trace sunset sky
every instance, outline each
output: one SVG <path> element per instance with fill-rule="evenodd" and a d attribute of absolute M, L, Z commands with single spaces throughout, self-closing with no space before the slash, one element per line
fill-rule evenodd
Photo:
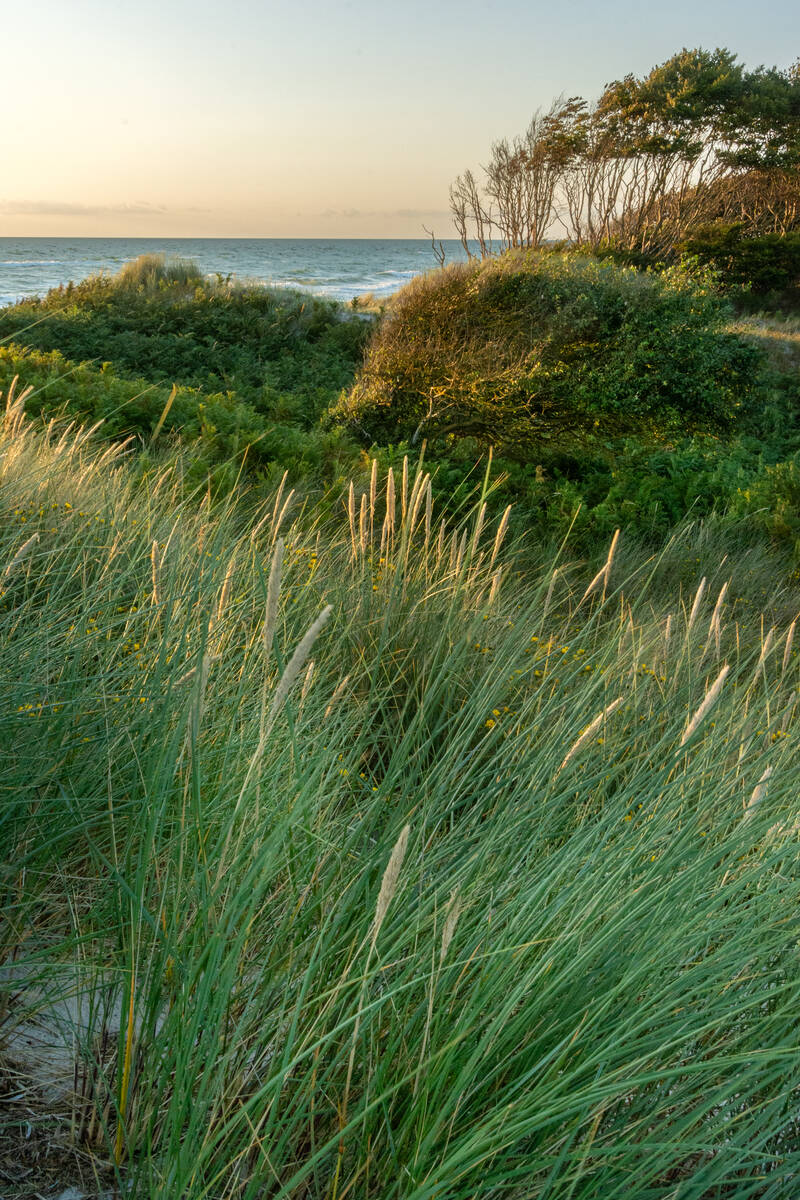
<path fill-rule="evenodd" d="M 485 160 L 492 139 L 521 132 L 535 109 L 561 93 L 594 97 L 608 80 L 632 71 L 639 75 L 683 46 L 727 46 L 751 67 L 763 62 L 786 67 L 800 55 L 800 20 L 793 0 L 754 5 L 748 0 L 680 0 L 652 8 L 629 0 L 575 0 L 566 6 L 532 0 L 229 0 L 36 0 L 3 8 L 3 168 L 0 183 L 0 236 L 23 236 L 418 237 L 431 224 L 439 236 L 452 236 L 446 202 L 454 175 Z"/>

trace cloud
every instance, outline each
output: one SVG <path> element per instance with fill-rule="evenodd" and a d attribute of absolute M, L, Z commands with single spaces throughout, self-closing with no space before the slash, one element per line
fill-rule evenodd
<path fill-rule="evenodd" d="M 324 219 L 369 220 L 395 220 L 399 219 L 416 220 L 437 220 L 451 217 L 449 211 L 428 209 L 416 209 L 404 208 L 392 210 L 362 210 L 351 208 L 343 209 L 327 209 L 318 215 Z"/>
<path fill-rule="evenodd" d="M 97 217 L 116 215 L 131 216 L 161 216 L 168 211 L 164 206 L 140 202 L 106 205 L 93 205 L 59 201 L 0 200 L 0 216 Z"/>

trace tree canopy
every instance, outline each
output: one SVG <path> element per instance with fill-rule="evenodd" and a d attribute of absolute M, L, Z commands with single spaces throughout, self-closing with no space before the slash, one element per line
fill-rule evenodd
<path fill-rule="evenodd" d="M 557 99 L 546 113 L 535 114 L 524 136 L 495 141 L 482 182 L 468 169 L 453 182 L 450 194 L 451 209 L 458 233 L 469 254 L 476 238 L 482 258 L 496 249 L 535 247 L 548 238 L 563 236 L 572 244 L 594 247 L 609 243 L 640 254 L 668 256 L 692 229 L 714 220 L 737 221 L 753 233 L 785 233 L 800 226 L 800 70 L 760 66 L 748 71 L 729 50 L 684 49 L 640 78 L 632 74 L 608 84 L 593 104 L 578 96 Z"/>

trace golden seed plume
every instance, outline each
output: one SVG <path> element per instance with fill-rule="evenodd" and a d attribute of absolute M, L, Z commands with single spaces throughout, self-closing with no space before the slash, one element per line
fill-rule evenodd
<path fill-rule="evenodd" d="M 405 523 L 407 509 L 408 487 L 408 457 L 404 455 L 402 473 L 401 496 L 401 524 Z"/>
<path fill-rule="evenodd" d="M 155 539 L 152 543 L 150 556 L 151 562 L 152 596 L 152 602 L 156 607 L 160 602 L 159 569 L 160 564 L 158 543 Z"/>
<path fill-rule="evenodd" d="M 356 532 L 354 487 L 351 479 L 349 486 L 347 505 L 347 509 L 351 541 L 351 545 L 353 558 L 357 558 L 358 554 Z"/>
<path fill-rule="evenodd" d="M 362 494 L 361 499 L 359 517 L 359 545 L 361 550 L 365 555 L 367 548 L 367 498 L 366 494 Z"/>
<path fill-rule="evenodd" d="M 782 662 L 782 673 L 785 673 L 790 661 L 795 628 L 797 623 L 797 617 L 790 626 L 787 634 Z"/>
<path fill-rule="evenodd" d="M 395 483 L 393 470 L 389 468 L 387 476 L 386 493 L 386 518 L 389 536 L 393 535 L 395 523 Z"/>
<path fill-rule="evenodd" d="M 767 766 L 758 781 L 750 797 L 745 810 L 745 818 L 751 817 L 762 800 L 767 790 L 767 783 L 773 772 L 772 766 Z"/>
<path fill-rule="evenodd" d="M 235 557 L 232 555 L 228 563 L 219 598 L 217 609 L 217 622 L 220 621 L 227 607 L 232 586 L 235 564 Z"/>
<path fill-rule="evenodd" d="M 405 824 L 394 846 L 382 879 L 372 926 L 371 939 L 371 948 L 375 946 L 381 927 L 398 885 L 399 877 L 407 847 L 410 831 L 410 824 Z"/>
<path fill-rule="evenodd" d="M 697 590 L 687 623 L 686 634 L 687 638 L 691 631 L 702 601 L 706 586 L 706 577 L 704 576 L 701 580 Z"/>
<path fill-rule="evenodd" d="M 294 652 L 286 667 L 275 691 L 265 724 L 265 733 L 269 730 L 283 705 L 294 683 L 307 660 L 311 650 L 319 634 L 329 619 L 332 612 L 332 606 L 328 605 L 322 611 L 309 628 Z"/>
<path fill-rule="evenodd" d="M 509 524 L 510 514 L 512 506 L 508 505 L 505 510 L 498 528 L 493 547 L 489 563 L 489 571 L 492 567 L 503 542 Z"/>
<path fill-rule="evenodd" d="M 606 560 L 602 568 L 592 580 L 581 598 L 580 604 L 590 595 L 595 591 L 598 586 L 602 583 L 603 587 L 603 599 L 605 599 L 605 594 L 608 584 L 612 565 L 620 535 L 620 530 L 617 529 L 612 538 Z"/>
<path fill-rule="evenodd" d="M 372 538 L 374 524 L 374 520 L 377 492 L 377 460 L 373 458 L 371 469 L 369 497 L 370 538 Z"/>
<path fill-rule="evenodd" d="M 440 967 L 446 956 L 455 933 L 461 910 L 460 894 L 456 889 L 451 896 L 446 915 L 442 936 L 439 959 Z"/>
<path fill-rule="evenodd" d="M 311 659 L 308 664 L 301 689 L 300 702 L 300 708 L 303 705 L 312 684 L 315 667 L 315 660 Z"/>
<path fill-rule="evenodd" d="M 730 667 L 727 663 L 722 669 L 706 695 L 704 699 L 693 715 L 686 728 L 679 743 L 680 747 L 684 746 L 694 733 L 718 699 L 726 679 L 730 671 Z"/>
<path fill-rule="evenodd" d="M 763 643 L 754 673 L 757 673 L 767 656 L 772 647 L 774 639 L 774 627 L 771 627 L 768 631 Z"/>
<path fill-rule="evenodd" d="M 597 715 L 571 746 L 556 772 L 556 776 L 562 771 L 572 758 L 576 756 L 585 745 L 590 741 L 601 726 L 623 702 L 624 697 L 618 697 L 601 712 Z"/>
<path fill-rule="evenodd" d="M 262 642 L 265 664 L 270 655 L 276 626 L 281 586 L 282 568 L 284 549 L 284 540 L 278 537 L 273 554 L 268 582 L 266 607 L 264 624 L 262 630 Z"/>
<path fill-rule="evenodd" d="M 8 578 L 13 572 L 29 555 L 40 539 L 40 534 L 36 532 L 22 544 L 6 567 L 4 573 L 3 578 Z"/>
<path fill-rule="evenodd" d="M 327 719 L 331 714 L 337 702 L 344 691 L 350 679 L 349 672 L 338 684 L 325 710 L 323 719 Z"/>

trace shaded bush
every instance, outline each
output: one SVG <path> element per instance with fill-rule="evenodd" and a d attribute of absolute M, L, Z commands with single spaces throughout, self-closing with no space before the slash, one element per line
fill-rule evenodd
<path fill-rule="evenodd" d="M 375 335 L 354 386 L 335 411 L 370 439 L 472 437 L 526 458 L 538 445 L 584 445 L 631 433 L 660 436 L 678 431 L 729 427 L 749 396 L 758 352 L 722 329 L 729 312 L 708 281 L 674 268 L 655 276 L 577 254 L 510 253 L 481 263 L 457 264 L 414 281 L 401 293 Z"/>
<path fill-rule="evenodd" d="M 696 230 L 681 246 L 680 250 L 717 271 L 723 286 L 749 290 L 759 296 L 793 289 L 800 299 L 800 232 L 774 233 L 758 237 L 745 237 L 745 228 L 741 223 L 729 224 L 720 223 Z"/>

